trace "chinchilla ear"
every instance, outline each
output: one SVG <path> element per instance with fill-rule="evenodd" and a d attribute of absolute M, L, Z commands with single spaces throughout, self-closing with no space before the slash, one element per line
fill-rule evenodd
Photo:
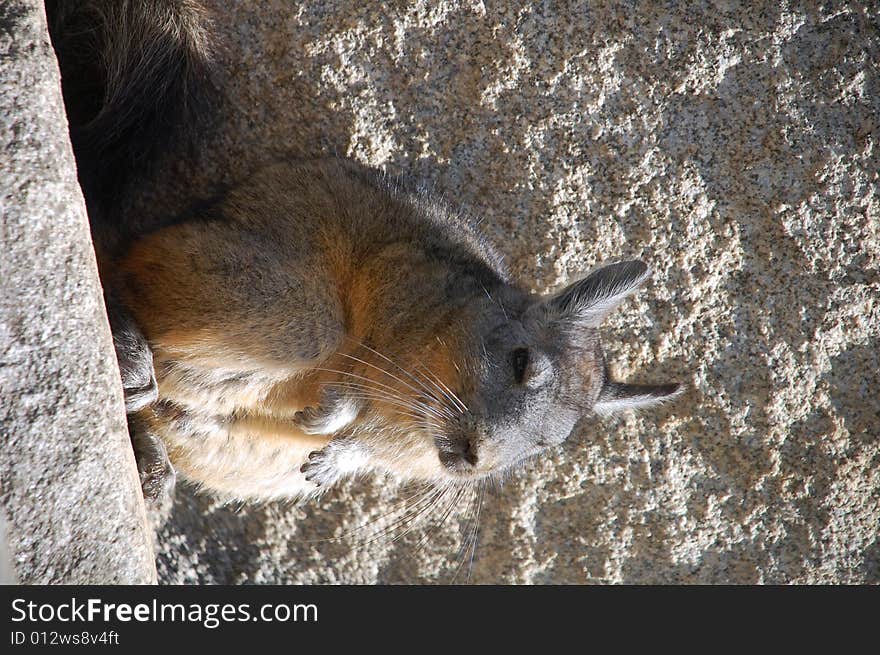
<path fill-rule="evenodd" d="M 637 290 L 642 283 L 650 276 L 649 268 L 643 261 L 631 260 L 606 265 L 599 268 L 583 279 L 573 283 L 545 302 L 547 307 L 557 318 L 568 318 L 588 327 L 597 327 L 611 311 L 615 309 L 624 299 Z"/>
<path fill-rule="evenodd" d="M 603 414 L 610 414 L 632 409 L 639 409 L 651 407 L 671 400 L 683 393 L 686 385 L 679 383 L 656 385 L 629 384 L 607 380 L 604 385 L 593 408 L 596 413 Z"/>

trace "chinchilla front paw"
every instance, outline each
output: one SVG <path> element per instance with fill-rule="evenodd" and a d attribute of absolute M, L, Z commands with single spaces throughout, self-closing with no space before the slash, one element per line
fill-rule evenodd
<path fill-rule="evenodd" d="M 293 419 L 298 428 L 307 434 L 320 435 L 333 435 L 348 425 L 357 417 L 360 407 L 357 401 L 347 398 L 334 390 L 326 390 L 323 395 L 320 402 L 317 406 L 311 406 L 295 413 Z"/>
<path fill-rule="evenodd" d="M 345 437 L 341 437 L 332 440 L 323 448 L 310 453 L 306 462 L 302 465 L 301 470 L 307 480 L 319 486 L 326 487 L 345 477 L 352 475 L 364 467 L 368 459 L 368 454 L 362 445 L 352 439 Z"/>
<path fill-rule="evenodd" d="M 132 441 L 143 494 L 146 501 L 150 504 L 160 504 L 173 493 L 176 480 L 176 473 L 170 461 L 164 444 L 160 438 L 154 434 L 144 431 L 132 433 Z"/>

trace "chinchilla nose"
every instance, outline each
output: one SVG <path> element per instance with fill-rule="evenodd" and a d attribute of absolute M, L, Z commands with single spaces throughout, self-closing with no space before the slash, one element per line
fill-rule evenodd
<path fill-rule="evenodd" d="M 441 463 L 450 470 L 458 472 L 465 472 L 477 467 L 478 459 L 476 432 L 464 422 L 454 427 L 451 433 L 437 439 L 437 444 Z"/>

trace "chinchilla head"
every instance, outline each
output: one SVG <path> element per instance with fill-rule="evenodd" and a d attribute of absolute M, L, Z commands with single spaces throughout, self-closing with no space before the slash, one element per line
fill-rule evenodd
<path fill-rule="evenodd" d="M 495 475 L 536 454 L 567 439 L 580 419 L 592 412 L 603 414 L 634 408 L 645 408 L 668 400 L 683 392 L 682 384 L 636 385 L 610 380 L 601 346 L 598 329 L 604 318 L 649 277 L 648 267 L 641 261 L 625 261 L 604 266 L 552 296 L 538 297 L 507 287 L 499 287 L 471 306 L 466 337 L 458 341 L 469 346 L 457 352 L 460 360 L 444 368 L 451 373 L 436 381 L 437 397 L 442 407 L 426 424 L 436 450 L 436 477 L 448 479 L 476 479 Z"/>

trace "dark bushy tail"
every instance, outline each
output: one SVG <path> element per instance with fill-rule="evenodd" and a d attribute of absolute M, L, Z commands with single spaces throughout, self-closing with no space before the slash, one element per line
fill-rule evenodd
<path fill-rule="evenodd" d="M 92 218 L 107 217 L 130 183 L 148 173 L 168 150 L 195 144 L 196 130 L 202 131 L 211 117 L 215 87 L 211 80 L 210 49 L 205 15 L 198 3 L 188 0 L 46 0 L 50 33 L 59 61 L 64 96 L 80 181 Z"/>

